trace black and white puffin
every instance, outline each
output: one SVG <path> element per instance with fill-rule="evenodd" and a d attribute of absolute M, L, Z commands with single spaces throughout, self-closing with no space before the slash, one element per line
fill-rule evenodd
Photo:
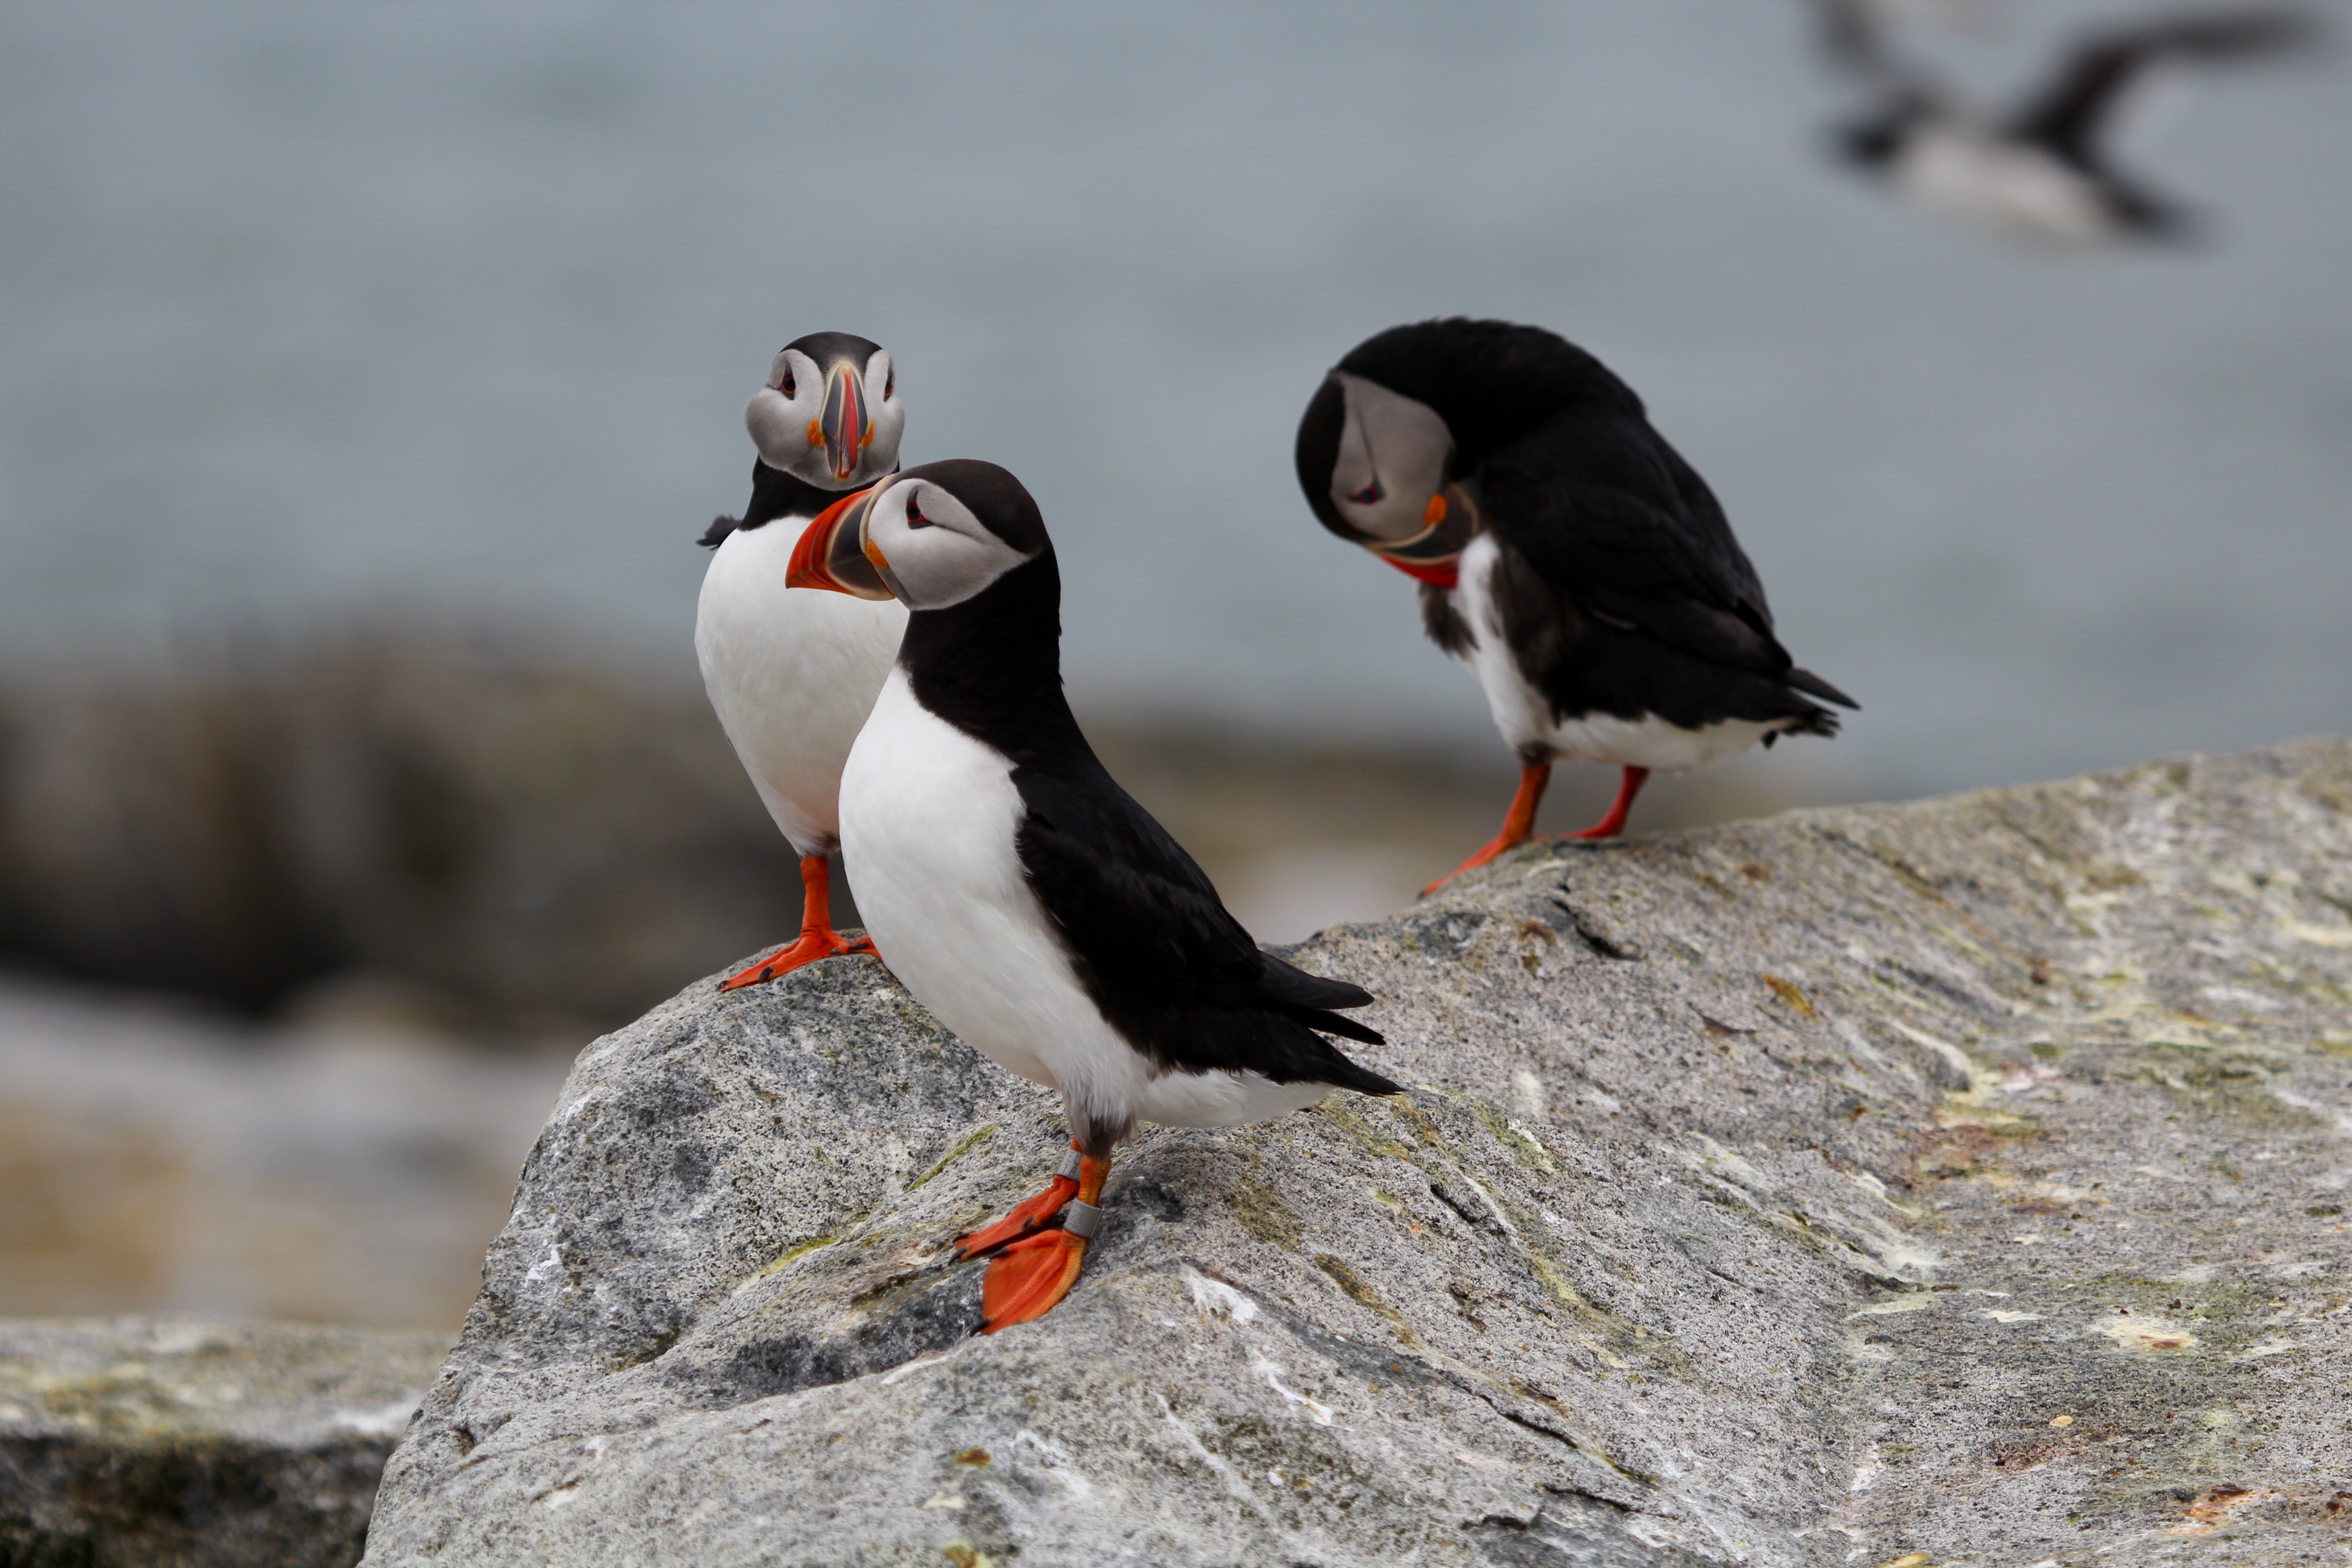
<path fill-rule="evenodd" d="M 2297 10 L 2240 9 L 2124 23 L 2084 35 L 2045 82 L 2009 115 L 1987 115 L 1959 101 L 1914 66 L 1895 60 L 1868 27 L 1856 24 L 1840 55 L 1871 84 L 1880 101 L 1834 134 L 1832 147 L 1844 161 L 1926 209 L 2009 237 L 2074 246 L 2112 240 L 2178 238 L 2194 233 L 2193 215 L 2116 169 L 2102 143 L 2131 89 L 2158 66 L 2181 61 L 2219 62 L 2273 53 L 2308 38 L 2315 30 L 2309 17 Z"/>
<path fill-rule="evenodd" d="M 848 942 L 831 924 L 828 855 L 839 847 L 838 799 L 843 765 L 895 658 L 908 617 L 898 603 L 788 593 L 794 548 L 811 519 L 897 468 L 904 417 L 889 353 L 864 337 L 823 331 L 801 338 L 780 350 L 744 416 L 757 450 L 751 500 L 741 519 L 718 518 L 699 542 L 715 550 L 699 595 L 695 642 L 709 700 L 765 805 L 801 858 L 804 899 L 802 931 L 794 943 L 725 981 L 724 990 L 756 984 L 830 955 L 874 950 L 869 941 Z"/>
<path fill-rule="evenodd" d="M 953 460 L 914 467 L 819 517 L 803 536 L 802 584 L 871 599 L 892 595 L 911 610 L 902 647 L 843 773 L 841 826 L 845 865 L 862 914 L 898 979 L 947 1026 L 1003 1068 L 1059 1091 L 1073 1136 L 1071 1156 L 1045 1192 L 959 1243 L 959 1257 L 992 1256 L 982 1292 L 986 1332 L 1042 1315 L 1069 1290 L 1095 1228 L 1112 1149 L 1140 1121 L 1188 1127 L 1230 1126 L 1274 1118 L 1316 1102 L 1336 1087 L 1378 1095 L 1400 1092 L 1392 1081 L 1349 1060 L 1324 1035 L 1381 1045 L 1381 1035 L 1333 1011 L 1370 1004 L 1364 989 L 1304 972 L 1257 947 L 1192 859 L 1108 773 L 1077 726 L 1061 690 L 1058 564 L 1034 501 L 1010 472 L 982 461 Z"/>
<path fill-rule="evenodd" d="M 1309 403 L 1296 439 L 1297 469 L 1311 510 L 1327 529 L 1417 579 L 1427 635 L 1476 674 L 1498 728 L 1523 764 L 1520 783 L 1499 835 L 1457 868 L 1456 876 L 1528 839 L 1553 762 L 1564 758 L 1622 767 L 1622 788 L 1604 820 L 1573 837 L 1615 837 L 1651 772 L 1707 767 L 1785 733 L 1835 734 L 1837 719 L 1813 698 L 1853 708 L 1852 700 L 1793 662 L 1777 640 L 1761 585 L 1706 484 L 1649 424 L 1641 399 L 1593 356 L 1543 328 L 1456 318 L 1398 326 L 1365 341 L 1339 363 Z"/>

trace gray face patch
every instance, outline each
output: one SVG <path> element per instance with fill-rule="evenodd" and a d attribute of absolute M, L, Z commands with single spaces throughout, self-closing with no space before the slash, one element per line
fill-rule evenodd
<path fill-rule="evenodd" d="M 863 365 L 842 362 L 859 381 L 856 395 L 871 438 L 863 442 L 855 468 L 845 479 L 835 470 L 841 451 L 825 441 L 828 395 L 840 395 L 836 365 L 823 365 L 803 351 L 788 347 L 778 354 L 763 384 L 751 397 L 745 410 L 745 424 L 764 462 L 824 489 L 860 488 L 896 469 L 904 419 L 889 354 L 877 349 Z"/>
<path fill-rule="evenodd" d="M 1442 418 L 1429 406 L 1357 375 L 1334 373 L 1344 392 L 1346 414 L 1331 484 L 1331 500 L 1344 521 L 1368 538 L 1393 544 L 1421 534 L 1429 525 L 1425 515 L 1431 499 L 1442 491 L 1454 443 Z"/>
<path fill-rule="evenodd" d="M 939 610 L 968 600 L 1032 557 L 997 536 L 947 489 L 923 479 L 902 479 L 883 489 L 866 513 L 862 538 L 887 561 L 872 563 L 899 601 L 915 610 Z"/>

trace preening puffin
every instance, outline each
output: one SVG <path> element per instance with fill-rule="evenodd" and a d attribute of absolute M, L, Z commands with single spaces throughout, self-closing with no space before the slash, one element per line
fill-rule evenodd
<path fill-rule="evenodd" d="M 954 460 L 915 467 L 826 511 L 802 536 L 793 583 L 871 598 L 892 595 L 911 609 L 904 644 L 843 772 L 841 828 L 845 865 L 861 912 L 898 978 L 942 1023 L 1003 1068 L 1059 1091 L 1073 1136 L 1071 1155 L 1045 1192 L 959 1243 L 959 1255 L 992 1257 L 982 1291 L 986 1332 L 1042 1315 L 1069 1290 L 1095 1228 L 1112 1149 L 1139 1121 L 1206 1128 L 1269 1120 L 1321 1100 L 1336 1086 L 1375 1095 L 1400 1092 L 1392 1081 L 1353 1062 L 1322 1037 L 1383 1044 L 1380 1034 L 1333 1011 L 1367 1005 L 1373 998 L 1356 985 L 1312 975 L 1256 947 L 1192 859 L 1106 772 L 1074 720 L 1061 689 L 1057 562 L 1034 500 L 1012 474 L 982 461 Z"/>
<path fill-rule="evenodd" d="M 1604 820 L 1574 837 L 1614 837 L 1651 771 L 1707 767 L 1784 733 L 1835 734 L 1837 718 L 1812 699 L 1854 707 L 1834 686 L 1795 666 L 1776 639 L 1762 588 L 1706 484 L 1651 426 L 1638 395 L 1591 355 L 1543 328 L 1455 318 L 1399 326 L 1367 340 L 1339 362 L 1310 401 L 1297 436 L 1296 468 L 1311 510 L 1326 528 L 1417 579 L 1427 635 L 1476 674 L 1498 729 L 1522 762 L 1522 778 L 1499 835 L 1457 868 L 1457 875 L 1527 840 L 1555 759 L 1611 763 L 1624 770 L 1620 793 Z"/>
<path fill-rule="evenodd" d="M 849 942 L 831 924 L 827 856 L 839 847 L 838 798 L 843 766 L 896 656 L 908 617 L 898 604 L 786 592 L 793 550 L 808 522 L 832 504 L 896 469 L 904 420 L 889 353 L 864 337 L 823 331 L 798 339 L 780 351 L 744 416 L 757 449 L 751 497 L 741 519 L 718 518 L 699 542 L 715 551 L 699 595 L 695 642 L 709 700 L 765 805 L 801 858 L 804 900 L 802 931 L 793 945 L 725 981 L 723 990 L 752 984 L 836 953 L 874 951 L 869 941 Z"/>
<path fill-rule="evenodd" d="M 2041 88 L 2007 115 L 1989 115 L 1958 100 L 1938 82 L 1888 53 L 1875 32 L 1856 22 L 1839 57 L 1874 88 L 1880 101 L 1834 134 L 1832 148 L 1845 162 L 1927 209 L 2010 237 L 2071 245 L 2117 239 L 2169 239 L 2194 233 L 2193 215 L 2116 170 L 2102 142 L 2132 87 L 2156 67 L 2177 61 L 2218 62 L 2277 52 L 2311 37 L 2316 30 L 2307 14 L 2284 9 L 2238 9 L 2123 23 L 2084 35 Z"/>

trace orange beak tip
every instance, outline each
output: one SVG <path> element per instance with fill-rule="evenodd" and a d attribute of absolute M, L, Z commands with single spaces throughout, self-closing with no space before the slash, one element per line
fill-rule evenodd
<path fill-rule="evenodd" d="M 786 584 L 788 588 L 830 588 L 835 586 L 817 569 L 815 559 L 818 535 L 825 531 L 821 519 L 812 522 L 795 542 L 788 563 Z"/>
<path fill-rule="evenodd" d="M 845 593 L 853 592 L 826 571 L 823 557 L 829 547 L 836 521 L 868 493 L 870 487 L 851 492 L 834 502 L 811 521 L 795 542 L 788 561 L 786 584 L 789 588 L 814 588 Z"/>

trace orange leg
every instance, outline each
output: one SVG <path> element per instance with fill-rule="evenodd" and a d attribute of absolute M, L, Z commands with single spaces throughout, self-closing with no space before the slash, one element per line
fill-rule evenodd
<path fill-rule="evenodd" d="M 1099 1195 L 1109 1169 L 1108 1162 L 1082 1156 L 1076 1194 L 1065 1211 L 1063 1225 L 1012 1242 L 990 1262 L 983 1282 L 982 1332 L 987 1333 L 1039 1318 L 1066 1296 L 1078 1275 L 1088 1243 L 1099 1221 Z"/>
<path fill-rule="evenodd" d="M 870 941 L 861 938 L 852 942 L 833 928 L 830 917 L 830 881 L 827 859 L 822 856 L 803 856 L 800 861 L 804 888 L 803 921 L 798 940 L 782 951 L 726 980 L 719 989 L 728 991 L 762 983 L 824 958 L 857 953 L 878 955 Z"/>
<path fill-rule="evenodd" d="M 958 1238 L 953 1255 L 956 1261 L 992 1254 L 1033 1233 L 1060 1214 L 1077 1192 L 1082 1162 L 1074 1140 L 1060 1169 L 1044 1192 L 1014 1206 L 1003 1220 Z"/>
<path fill-rule="evenodd" d="M 1422 890 L 1424 897 L 1434 892 L 1463 873 L 1484 865 L 1530 839 L 1540 801 L 1552 769 L 1549 763 L 1523 764 L 1521 778 L 1499 834 L 1445 877 Z"/>
<path fill-rule="evenodd" d="M 1593 839 L 1613 837 L 1622 833 L 1632 805 L 1651 773 L 1648 768 L 1627 765 L 1623 767 L 1620 792 L 1609 811 L 1601 821 L 1591 827 L 1565 837 L 1576 839 Z"/>

